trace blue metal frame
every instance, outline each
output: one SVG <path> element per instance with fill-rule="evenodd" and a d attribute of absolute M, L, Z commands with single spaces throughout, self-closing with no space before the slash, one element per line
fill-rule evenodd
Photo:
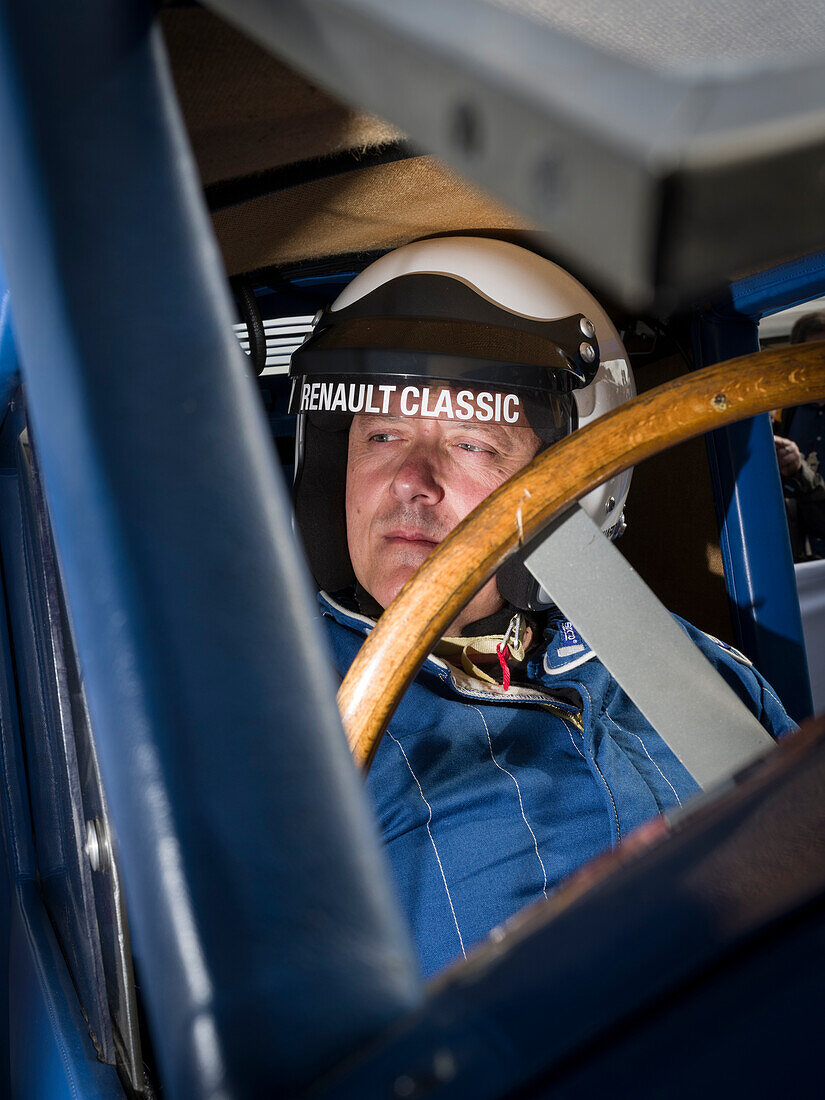
<path fill-rule="evenodd" d="M 811 714 L 813 708 L 788 530 L 769 420 L 767 414 L 710 434 L 707 445 L 720 527 L 720 538 L 728 593 L 738 644 L 770 681 L 793 716 L 800 721 Z M 825 253 L 820 252 L 730 284 L 725 297 L 693 315 L 694 356 L 698 367 L 758 350 L 758 321 L 762 317 L 825 292 Z"/>
<path fill-rule="evenodd" d="M 4 139 L 0 194 L 0 236 L 30 414 L 115 830 L 150 1025 L 168 1096 L 293 1093 L 420 1000 L 421 990 L 407 936 L 335 705 L 335 688 L 306 570 L 292 533 L 289 507 L 256 390 L 234 334 L 225 278 L 180 116 L 152 4 L 138 0 L 91 0 L 67 7 L 62 0 L 1 0 L 0 5 L 0 131 Z"/>
<path fill-rule="evenodd" d="M 745 316 L 757 321 L 763 316 L 788 308 L 825 294 L 825 251 L 820 251 L 777 266 L 771 269 L 734 281 L 730 286 L 730 306 L 740 316 Z"/>
<path fill-rule="evenodd" d="M 115 1098 L 125 1095 L 115 1068 L 100 1062 L 63 955 L 58 944 L 39 889 L 26 780 L 25 759 L 15 688 L 15 676 L 8 627 L 7 586 L 19 583 L 8 572 L 3 557 L 0 590 L 0 786 L 4 793 L 0 806 L 0 835 L 3 841 L 0 862 L 4 866 L 0 894 L 0 1093 L 22 1100 L 48 1098 L 73 1100 L 78 1097 Z M 10 399 L 19 382 L 18 362 L 9 309 L 9 295 L 0 268 L 0 419 L 5 439 L 23 426 L 19 411 L 17 427 Z M 5 547 L 21 538 L 17 478 L 9 454 L 0 449 L 0 541 Z"/>

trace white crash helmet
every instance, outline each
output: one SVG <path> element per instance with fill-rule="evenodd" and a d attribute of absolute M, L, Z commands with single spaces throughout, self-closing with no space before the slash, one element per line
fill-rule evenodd
<path fill-rule="evenodd" d="M 312 331 L 293 356 L 289 372 L 293 380 L 290 409 L 298 414 L 296 466 L 294 493 L 296 516 L 317 581 L 331 592 L 352 582 L 343 509 L 346 461 L 346 430 L 366 395 L 405 387 L 415 394 L 424 392 L 419 384 L 433 381 L 498 392 L 519 394 L 531 426 L 547 446 L 635 396 L 635 386 L 627 353 L 611 320 L 590 292 L 560 266 L 516 244 L 491 238 L 459 236 L 429 239 L 405 245 L 379 258 L 352 280 L 328 309 L 319 313 Z M 582 505 L 609 538 L 620 532 L 631 471 L 614 477 L 582 499 Z M 526 599 L 504 594 L 519 607 Z"/>

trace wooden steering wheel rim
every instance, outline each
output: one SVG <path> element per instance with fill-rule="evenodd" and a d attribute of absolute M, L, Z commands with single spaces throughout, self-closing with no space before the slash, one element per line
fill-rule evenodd
<path fill-rule="evenodd" d="M 764 351 L 719 363 L 648 391 L 570 435 L 534 459 L 481 502 L 433 551 L 388 607 L 358 653 L 338 692 L 338 704 L 355 763 L 367 769 L 395 708 L 429 652 L 464 606 L 509 556 L 531 540 L 555 517 L 605 480 L 674 445 L 739 420 L 775 409 L 825 398 L 825 341 Z"/>

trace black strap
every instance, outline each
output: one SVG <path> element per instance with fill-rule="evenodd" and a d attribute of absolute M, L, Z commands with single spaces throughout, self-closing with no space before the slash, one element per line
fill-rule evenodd
<path fill-rule="evenodd" d="M 249 343 L 249 357 L 256 375 L 260 376 L 265 368 L 267 355 L 265 330 L 259 306 L 250 282 L 242 277 L 234 277 L 231 282 L 242 319 L 246 325 Z"/>

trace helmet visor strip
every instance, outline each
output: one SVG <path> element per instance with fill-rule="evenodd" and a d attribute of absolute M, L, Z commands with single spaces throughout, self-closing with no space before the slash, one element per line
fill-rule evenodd
<path fill-rule="evenodd" d="M 574 428 L 575 405 L 570 394 L 555 394 L 550 391 L 474 384 L 456 380 L 392 375 L 362 375 L 356 378 L 349 376 L 335 376 L 319 380 L 309 377 L 294 378 L 289 412 L 306 415 L 316 427 L 328 430 L 347 428 L 353 416 L 365 416 L 390 420 L 430 420 L 451 423 L 458 427 L 487 425 L 516 429 L 531 429 L 547 443 L 563 437 Z"/>

